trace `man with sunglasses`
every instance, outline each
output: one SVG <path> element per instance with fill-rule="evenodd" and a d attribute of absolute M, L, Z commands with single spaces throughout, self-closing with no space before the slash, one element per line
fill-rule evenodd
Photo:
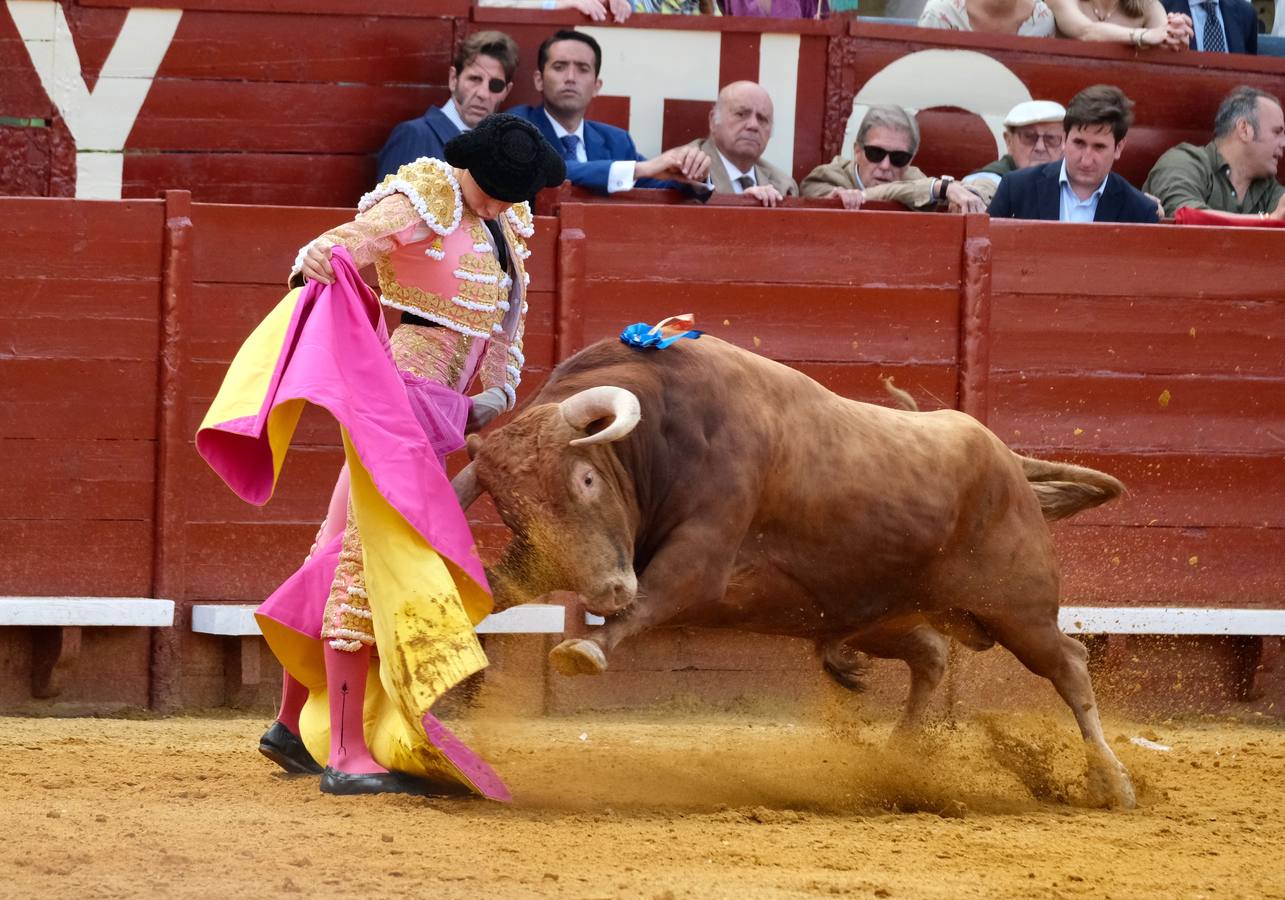
<path fill-rule="evenodd" d="M 460 45 L 448 74 L 449 99 L 442 106 L 431 108 L 418 118 L 401 123 L 395 127 L 378 156 L 377 181 L 394 173 L 402 166 L 423 157 L 442 159 L 446 142 L 459 134 L 472 130 L 485 118 L 494 113 L 510 92 L 519 57 L 518 45 L 509 35 L 498 31 L 481 31 L 470 35 Z"/>
<path fill-rule="evenodd" d="M 1004 140 L 1007 153 L 999 159 L 964 178 L 963 184 L 980 196 L 984 204 L 989 205 L 1003 176 L 1017 170 L 1061 160 L 1065 137 L 1062 123 L 1067 111 L 1060 103 L 1044 100 L 1030 100 L 1018 104 L 1010 110 L 1004 121 Z"/>
<path fill-rule="evenodd" d="M 863 118 L 857 132 L 852 160 L 837 156 L 831 163 L 817 167 L 801 183 L 801 192 L 804 197 L 839 197 L 846 209 L 858 209 L 868 200 L 896 201 L 914 209 L 926 209 L 943 202 L 969 203 L 977 200 L 977 195 L 947 177 L 931 178 L 910 163 L 919 147 L 920 136 L 916 120 L 898 105 L 872 106 Z"/>

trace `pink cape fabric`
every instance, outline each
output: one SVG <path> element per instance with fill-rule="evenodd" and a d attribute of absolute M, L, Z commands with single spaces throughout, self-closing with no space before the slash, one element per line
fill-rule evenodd
<path fill-rule="evenodd" d="M 442 386 L 398 372 L 391 358 L 381 308 L 373 292 L 362 282 L 346 250 L 336 246 L 331 258 L 336 280 L 331 286 L 310 281 L 299 297 L 259 415 L 221 423 L 199 432 L 195 444 L 207 462 L 241 498 L 260 506 L 268 501 L 274 488 L 273 456 L 267 433 L 268 414 L 279 404 L 300 398 L 327 409 L 347 431 L 356 452 L 380 493 L 430 545 L 489 594 L 489 589 L 470 529 L 441 463 L 444 454 L 460 446 L 469 400 Z M 341 541 L 336 538 L 321 548 L 265 602 L 262 612 L 300 632 L 317 636 Z"/>

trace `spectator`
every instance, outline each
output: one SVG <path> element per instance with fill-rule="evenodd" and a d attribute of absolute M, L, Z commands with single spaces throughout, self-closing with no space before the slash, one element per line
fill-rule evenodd
<path fill-rule="evenodd" d="M 1167 215 L 1174 215 L 1179 208 L 1207 209 L 1245 216 L 1248 222 L 1269 218 L 1285 221 L 1285 188 L 1275 179 L 1280 160 L 1285 150 L 1285 119 L 1279 99 L 1251 87 L 1241 86 L 1232 90 L 1216 112 L 1213 141 L 1202 147 L 1182 142 L 1164 153 L 1149 174 L 1144 188 L 1160 197 Z"/>
<path fill-rule="evenodd" d="M 509 94 L 519 58 L 518 46 L 510 36 L 498 31 L 481 31 L 471 35 L 462 42 L 449 69 L 448 84 L 451 95 L 442 107 L 432 107 L 419 118 L 400 123 L 393 130 L 378 156 L 378 181 L 395 172 L 402 166 L 423 157 L 441 159 L 445 143 L 460 133 L 471 130 L 483 119 L 492 114 Z"/>
<path fill-rule="evenodd" d="M 1253 6 L 1245 0 L 1198 0 L 1194 3 L 1184 0 L 1163 0 L 1164 6 L 1169 13 L 1187 15 L 1192 19 L 1193 33 L 1189 47 L 1194 50 L 1209 52 L 1225 52 L 1257 55 L 1258 21 Z"/>
<path fill-rule="evenodd" d="M 1132 122 L 1132 102 L 1115 86 L 1095 85 L 1080 92 L 1072 99 L 1064 119 L 1066 136 L 1064 160 L 1019 170 L 1003 177 L 989 208 L 990 216 L 1068 222 L 1125 222 L 1154 223 L 1158 221 L 1157 204 L 1110 169 L 1123 151 L 1128 128 Z"/>
<path fill-rule="evenodd" d="M 1159 0 L 1093 0 L 1046 0 L 1055 17 L 1059 33 L 1069 38 L 1087 41 L 1121 43 L 1140 48 L 1161 46 L 1174 51 L 1186 50 L 1193 34 L 1190 17 L 1176 13 L 1167 13 Z"/>
<path fill-rule="evenodd" d="M 579 11 L 593 21 L 600 22 L 606 21 L 609 17 L 619 24 L 627 20 L 634 10 L 630 0 L 477 0 L 477 5 L 483 7 L 496 7 L 545 10 L 572 9 Z"/>
<path fill-rule="evenodd" d="M 1056 23 L 1052 12 L 1044 0 L 1002 0 L 998 3 L 981 0 L 928 0 L 918 20 L 919 27 L 951 30 L 1042 37 L 1055 36 Z"/>
<path fill-rule="evenodd" d="M 739 16 L 802 19 L 822 18 L 830 13 L 828 0 L 722 0 L 723 13 L 730 16 Z"/>
<path fill-rule="evenodd" d="M 1010 110 L 1004 121 L 1004 139 L 1007 153 L 999 159 L 964 178 L 963 183 L 989 204 L 993 198 L 1002 177 L 1016 170 L 1061 160 L 1065 136 L 1062 123 L 1067 110 L 1059 104 L 1051 101 L 1032 100 L 1019 103 Z"/>
<path fill-rule="evenodd" d="M 641 13 L 691 15 L 722 15 L 715 0 L 633 0 L 634 11 Z"/>
<path fill-rule="evenodd" d="M 676 147 L 648 160 L 638 154 L 632 139 L 625 130 L 583 118 L 589 104 L 601 88 L 601 49 L 595 39 L 580 31 L 559 30 L 544 41 L 538 51 L 535 87 L 543 95 L 543 104 L 517 106 L 509 112 L 531 121 L 563 156 L 571 183 L 608 194 L 639 187 L 652 188 L 692 187 L 704 191 L 711 159 L 692 145 Z"/>
<path fill-rule="evenodd" d="M 798 196 L 798 187 L 792 178 L 763 159 L 762 155 L 770 140 L 773 126 L 773 104 L 766 90 L 755 82 L 739 81 L 723 87 L 710 114 L 710 134 L 708 138 L 692 143 L 711 158 L 710 182 L 715 192 L 741 194 L 752 197 L 765 206 L 776 206 L 786 196 Z"/>
<path fill-rule="evenodd" d="M 837 156 L 831 163 L 817 167 L 803 181 L 801 188 L 804 197 L 840 197 L 846 209 L 858 209 L 869 200 L 895 201 L 913 209 L 929 209 L 941 204 L 955 204 L 966 211 L 985 212 L 985 205 L 977 195 L 948 176 L 932 178 L 909 164 L 919 147 L 920 137 L 917 123 L 901 106 L 872 106 L 863 118 L 855 140 L 852 161 Z"/>

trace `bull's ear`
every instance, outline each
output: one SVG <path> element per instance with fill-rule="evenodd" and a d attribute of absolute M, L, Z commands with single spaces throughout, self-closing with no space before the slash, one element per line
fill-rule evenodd
<path fill-rule="evenodd" d="M 479 452 L 484 440 L 479 434 L 469 434 L 466 440 L 466 446 L 467 454 L 470 460 L 475 459 L 478 452 Z"/>

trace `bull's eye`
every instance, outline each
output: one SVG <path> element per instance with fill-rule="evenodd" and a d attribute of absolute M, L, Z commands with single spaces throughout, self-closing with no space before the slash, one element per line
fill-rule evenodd
<path fill-rule="evenodd" d="M 592 487 L 594 480 L 592 472 L 586 472 L 583 477 L 583 483 L 585 487 Z"/>

